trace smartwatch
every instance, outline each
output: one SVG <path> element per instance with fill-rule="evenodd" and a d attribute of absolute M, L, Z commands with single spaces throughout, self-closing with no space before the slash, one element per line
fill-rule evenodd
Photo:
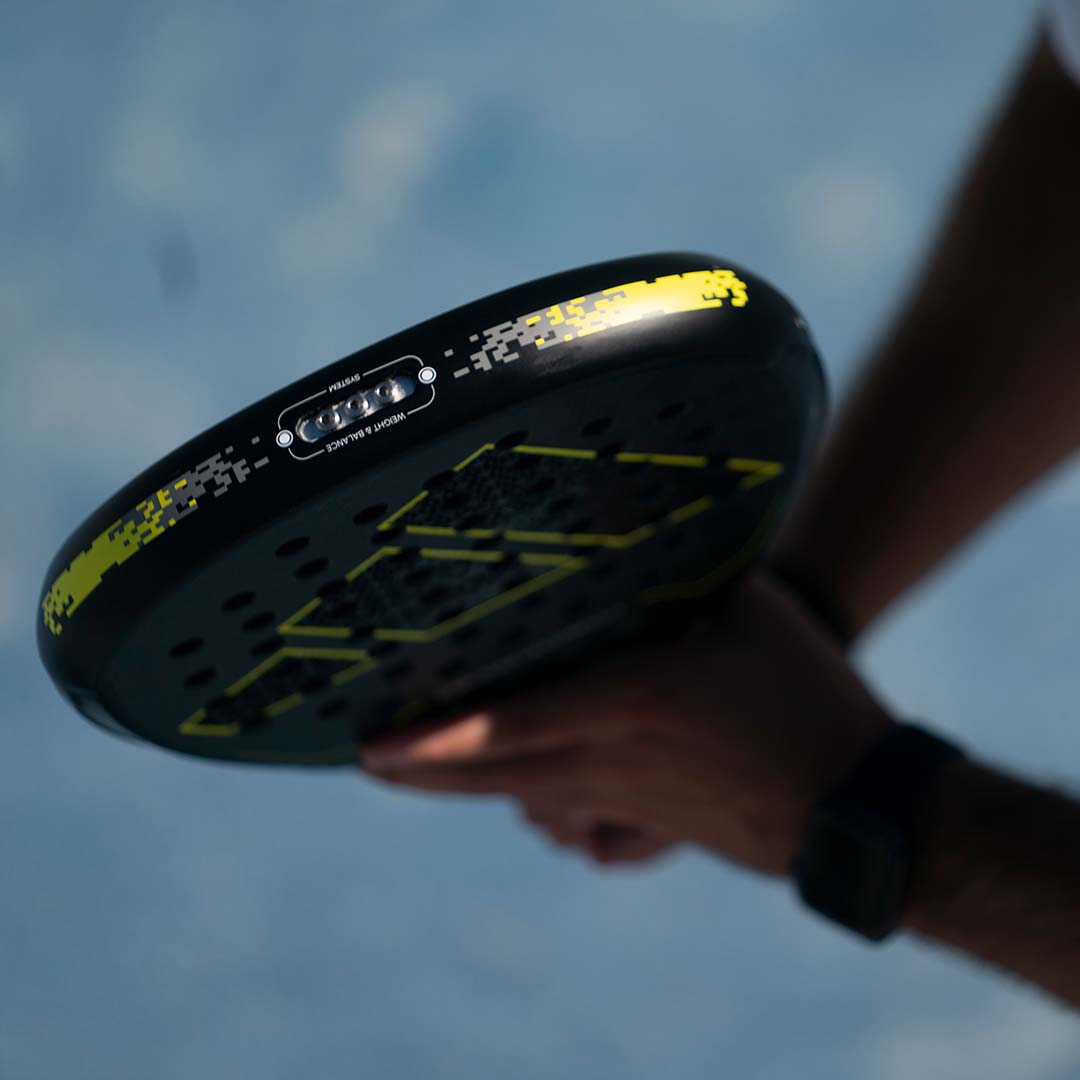
<path fill-rule="evenodd" d="M 923 847 L 927 803 L 943 767 L 964 752 L 958 746 L 912 723 L 900 723 L 874 743 L 842 778 L 819 798 L 811 812 L 803 841 L 791 868 L 801 900 L 820 914 L 868 940 L 879 943 L 895 931 L 901 922 L 912 873 Z"/>

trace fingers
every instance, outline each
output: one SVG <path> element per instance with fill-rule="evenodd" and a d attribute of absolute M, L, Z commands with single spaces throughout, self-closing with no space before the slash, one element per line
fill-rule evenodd
<path fill-rule="evenodd" d="M 582 742 L 585 732 L 582 726 L 571 723 L 567 714 L 532 708 L 519 703 L 512 703 L 452 721 L 370 741 L 361 746 L 360 755 L 363 767 L 390 767 L 429 761 L 450 764 L 461 761 L 489 761 L 556 750 Z"/>
<path fill-rule="evenodd" d="M 428 761 L 491 760 L 547 752 L 591 741 L 601 733 L 626 730 L 633 720 L 619 700 L 618 689 L 625 680 L 625 669 L 615 668 L 586 673 L 532 693 L 508 698 L 472 715 L 422 725 L 412 730 L 366 740 L 359 750 L 364 767 Z"/>
<path fill-rule="evenodd" d="M 676 846 L 674 842 L 649 834 L 647 830 L 606 820 L 597 820 L 594 816 L 523 805 L 522 816 L 558 846 L 580 851 L 597 862 L 607 864 L 645 862 Z"/>
<path fill-rule="evenodd" d="M 395 784 L 433 792 L 510 795 L 529 803 L 561 802 L 579 807 L 597 786 L 596 764 L 580 747 L 571 747 L 503 761 L 486 761 L 452 764 L 442 759 L 427 766 L 409 761 L 402 767 L 378 766 L 365 756 L 364 765 L 366 771 L 381 779 Z"/>

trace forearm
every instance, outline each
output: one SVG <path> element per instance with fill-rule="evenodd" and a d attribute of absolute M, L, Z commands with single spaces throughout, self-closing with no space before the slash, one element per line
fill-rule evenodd
<path fill-rule="evenodd" d="M 960 759 L 944 771 L 935 801 L 930 808 L 930 826 L 925 851 L 916 868 L 904 923 L 909 930 L 1016 974 L 1070 1004 L 1080 1007 L 1080 804 L 1065 795 L 1012 778 L 981 763 Z"/>
<path fill-rule="evenodd" d="M 806 568 L 831 594 L 858 634 L 989 517 L 1080 446 L 1080 88 L 1062 70 L 1041 38 L 1003 113 L 999 116 L 959 191 L 925 271 L 839 413 L 806 486 L 769 555 Z"/>

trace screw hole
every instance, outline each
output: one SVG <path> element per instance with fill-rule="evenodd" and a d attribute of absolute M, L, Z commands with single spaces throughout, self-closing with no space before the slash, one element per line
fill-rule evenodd
<path fill-rule="evenodd" d="M 299 578 L 308 578 L 316 575 L 326 570 L 329 565 L 329 560 L 323 557 L 319 557 L 308 562 L 300 566 L 295 572 L 295 576 Z"/>
<path fill-rule="evenodd" d="M 235 594 L 224 601 L 221 608 L 225 611 L 231 611 L 238 610 L 251 604 L 255 598 L 255 593 L 251 591 L 244 591 Z"/>

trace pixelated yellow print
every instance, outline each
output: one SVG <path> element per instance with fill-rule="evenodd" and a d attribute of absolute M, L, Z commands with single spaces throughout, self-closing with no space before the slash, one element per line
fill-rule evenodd
<path fill-rule="evenodd" d="M 492 370 L 495 362 L 509 362 L 519 357 L 519 348 L 530 343 L 540 349 L 648 318 L 724 306 L 743 307 L 748 303 L 747 285 L 730 269 L 709 269 L 659 277 L 653 281 L 636 281 L 565 301 L 484 330 L 479 350 L 470 355 L 471 366 L 458 369 L 453 375 L 460 377 L 471 372 Z"/>

